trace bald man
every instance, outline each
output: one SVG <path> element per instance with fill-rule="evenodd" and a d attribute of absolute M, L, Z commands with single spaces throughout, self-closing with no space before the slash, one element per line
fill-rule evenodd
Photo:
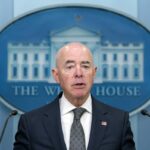
<path fill-rule="evenodd" d="M 77 42 L 73 42 L 66 45 L 59 50 L 56 57 L 56 67 L 52 71 L 55 81 L 61 85 L 62 91 L 53 102 L 43 107 L 24 114 L 21 116 L 18 127 L 18 130 L 16 134 L 14 146 L 14 150 L 135 150 L 135 145 L 133 140 L 133 136 L 130 125 L 128 113 L 118 109 L 112 107 L 102 103 L 98 101 L 91 95 L 90 91 L 93 84 L 94 79 L 96 72 L 96 68 L 94 65 L 92 55 L 90 51 L 86 46 L 82 44 Z M 79 112 L 83 111 L 77 121 L 75 112 L 79 113 Z"/>

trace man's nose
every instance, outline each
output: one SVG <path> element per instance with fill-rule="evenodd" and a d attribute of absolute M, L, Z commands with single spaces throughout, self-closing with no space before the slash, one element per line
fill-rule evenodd
<path fill-rule="evenodd" d="M 82 77 L 83 76 L 83 72 L 81 67 L 80 66 L 76 66 L 75 73 L 75 77 Z"/>

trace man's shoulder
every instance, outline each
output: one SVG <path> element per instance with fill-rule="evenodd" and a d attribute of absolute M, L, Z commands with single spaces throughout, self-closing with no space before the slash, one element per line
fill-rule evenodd
<path fill-rule="evenodd" d="M 50 114 L 48 115 L 53 114 L 58 110 L 59 106 L 59 101 L 55 100 L 38 108 L 32 110 L 28 112 L 24 113 L 24 116 L 29 117 L 39 117 L 44 114 L 47 115 L 45 114 Z"/>
<path fill-rule="evenodd" d="M 110 113 L 112 115 L 123 115 L 128 114 L 128 112 L 124 110 L 110 105 L 100 101 L 94 98 L 93 101 L 94 107 L 98 110 L 99 110 L 104 113 Z"/>
<path fill-rule="evenodd" d="M 53 98 L 55 99 L 49 103 L 42 106 L 38 108 L 37 108 L 25 113 L 25 115 L 30 116 L 36 116 L 42 114 L 52 114 L 56 112 L 57 111 L 59 111 L 59 100 L 62 95 L 62 91 L 60 94 L 55 97 L 57 98 Z"/>

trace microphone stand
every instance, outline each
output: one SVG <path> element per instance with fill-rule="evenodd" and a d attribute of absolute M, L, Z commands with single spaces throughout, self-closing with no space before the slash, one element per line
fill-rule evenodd
<path fill-rule="evenodd" d="M 18 114 L 17 110 L 15 110 L 11 111 L 11 112 L 7 118 L 6 119 L 1 133 L 0 138 L 0 144 L 1 142 L 5 131 L 9 118 L 11 118 L 13 116 L 17 115 Z"/>
<path fill-rule="evenodd" d="M 150 111 L 149 113 L 146 109 L 142 109 L 144 110 L 141 110 L 141 114 L 146 116 L 150 117 Z"/>

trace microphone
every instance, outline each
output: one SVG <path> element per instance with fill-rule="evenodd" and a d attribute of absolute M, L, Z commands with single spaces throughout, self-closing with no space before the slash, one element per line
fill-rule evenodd
<path fill-rule="evenodd" d="M 9 118 L 18 114 L 18 111 L 16 110 L 12 110 L 6 119 L 1 133 L 0 138 L 0 144 L 1 142 L 5 131 Z"/>
<path fill-rule="evenodd" d="M 150 111 L 149 113 L 146 109 L 142 109 L 144 110 L 141 110 L 141 114 L 144 115 L 148 116 L 149 118 L 150 116 Z"/>

